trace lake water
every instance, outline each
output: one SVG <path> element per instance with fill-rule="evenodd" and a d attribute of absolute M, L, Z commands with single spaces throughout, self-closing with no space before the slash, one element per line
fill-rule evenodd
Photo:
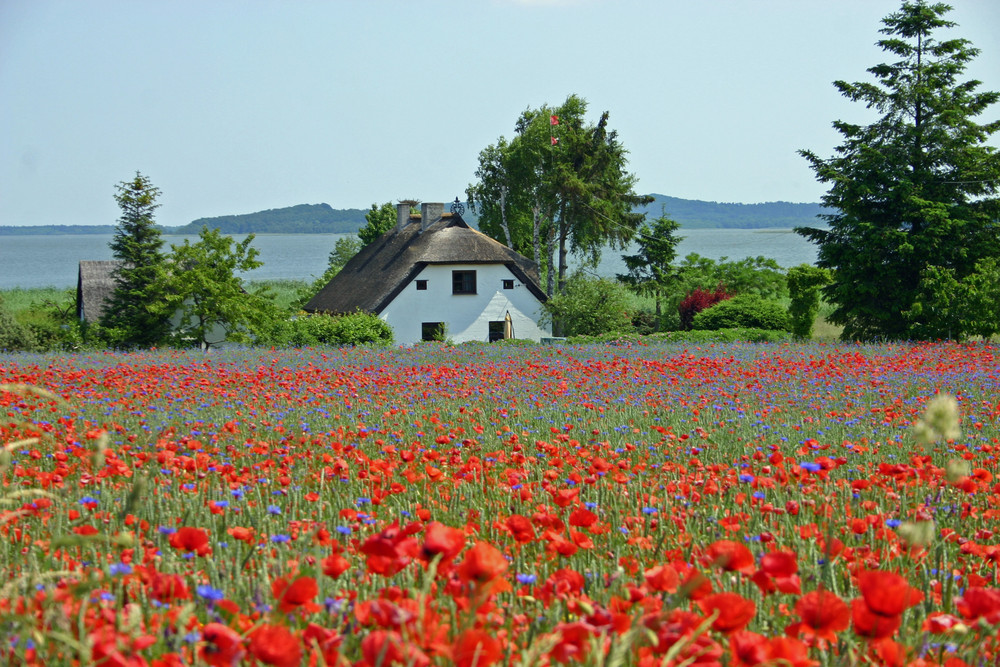
<path fill-rule="evenodd" d="M 43 287 L 67 288 L 76 286 L 79 260 L 109 260 L 113 258 L 109 246 L 111 235 L 46 235 L 42 236 L 0 236 L 0 289 Z M 816 247 L 788 229 L 690 229 L 680 231 L 684 239 L 678 246 L 678 259 L 692 252 L 715 260 L 726 256 L 731 260 L 762 256 L 774 259 L 780 265 L 786 267 L 816 262 Z M 250 280 L 290 279 L 310 280 L 325 272 L 330 252 L 341 234 L 324 235 L 257 235 L 253 244 L 259 251 L 263 266 L 247 275 Z M 597 274 L 610 277 L 626 271 L 619 250 L 605 250 Z M 186 237 L 193 241 L 198 237 L 166 236 L 166 246 L 182 243 Z M 623 254 L 634 254 L 634 247 Z M 235 235 L 238 241 L 246 236 Z"/>

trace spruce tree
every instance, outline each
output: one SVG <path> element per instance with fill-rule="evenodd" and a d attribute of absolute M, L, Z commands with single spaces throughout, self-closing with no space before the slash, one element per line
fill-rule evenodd
<path fill-rule="evenodd" d="M 156 227 L 153 216 L 160 192 L 147 177 L 137 171 L 135 179 L 117 184 L 115 198 L 121 211 L 115 235 L 110 245 L 115 259 L 122 262 L 115 273 L 116 288 L 106 307 L 100 325 L 108 330 L 110 340 L 115 346 L 125 348 L 146 348 L 157 344 L 166 338 L 169 331 L 169 322 L 163 311 L 163 300 L 158 288 L 162 282 L 159 278 L 164 269 L 164 256 L 161 250 L 163 243 L 160 230 Z"/>
<path fill-rule="evenodd" d="M 843 326 L 844 339 L 906 339 L 944 336 L 961 338 L 962 332 L 950 330 L 955 317 L 939 308 L 922 308 L 922 301 L 942 302 L 935 293 L 941 274 L 960 284 L 976 278 L 986 259 L 1000 257 L 1000 154 L 985 142 L 1000 129 L 1000 120 L 978 125 L 974 120 L 1000 97 L 997 92 L 977 92 L 980 82 L 959 80 L 968 63 L 979 53 L 966 39 L 935 40 L 935 32 L 956 25 L 943 17 L 951 9 L 949 5 L 905 1 L 899 11 L 884 18 L 880 45 L 895 61 L 868 68 L 876 83 L 834 82 L 843 95 L 881 114 L 870 126 L 838 121 L 832 123 L 843 139 L 834 156 L 824 160 L 808 150 L 802 152 L 820 181 L 831 185 L 822 202 L 836 212 L 825 216 L 829 229 L 798 228 L 798 233 L 818 244 L 818 266 L 833 270 L 833 281 L 823 289 L 825 298 L 835 306 L 828 320 Z M 950 309 L 964 309 L 969 305 L 955 302 Z"/>

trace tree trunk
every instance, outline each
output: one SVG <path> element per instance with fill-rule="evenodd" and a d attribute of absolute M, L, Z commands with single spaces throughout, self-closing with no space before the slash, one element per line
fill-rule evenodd
<path fill-rule="evenodd" d="M 501 218 L 501 223 L 505 238 L 507 247 L 514 249 L 513 248 L 509 227 L 506 214 L 506 197 L 507 191 L 506 187 L 502 187 L 500 194 Z"/>

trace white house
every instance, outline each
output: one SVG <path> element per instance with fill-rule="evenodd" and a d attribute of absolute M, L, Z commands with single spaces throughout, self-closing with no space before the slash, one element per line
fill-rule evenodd
<path fill-rule="evenodd" d="M 470 227 L 458 213 L 445 213 L 443 203 L 423 203 L 419 215 L 410 215 L 410 201 L 397 205 L 397 225 L 362 250 L 304 307 L 307 312 L 349 313 L 359 309 L 377 314 L 392 327 L 397 342 L 404 344 L 433 339 L 441 334 L 456 342 L 496 340 L 507 337 L 538 341 L 552 334 L 539 321 L 546 296 L 539 283 L 537 266 L 522 255 Z"/>

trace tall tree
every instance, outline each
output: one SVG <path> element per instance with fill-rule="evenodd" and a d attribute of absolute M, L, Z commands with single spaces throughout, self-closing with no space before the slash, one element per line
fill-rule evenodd
<path fill-rule="evenodd" d="M 101 322 L 102 327 L 106 328 L 114 345 L 129 348 L 148 347 L 162 341 L 169 331 L 169 323 L 157 306 L 163 295 L 157 291 L 164 264 L 161 234 L 154 221 L 154 210 L 158 208 L 159 188 L 153 186 L 149 178 L 137 171 L 133 180 L 120 182 L 116 187 L 115 199 L 121 211 L 115 235 L 110 244 L 114 258 L 122 263 L 115 273 L 115 291 L 106 306 Z"/>
<path fill-rule="evenodd" d="M 396 225 L 397 219 L 397 214 L 395 206 L 391 202 L 387 202 L 380 205 L 372 204 L 370 210 L 365 214 L 366 224 L 359 230 L 358 235 L 362 243 L 362 247 L 367 246 Z"/>
<path fill-rule="evenodd" d="M 949 308 L 920 308 L 921 298 L 940 306 L 945 300 L 933 291 L 973 279 L 983 260 L 1000 256 L 1000 153 L 984 143 L 1000 128 L 1000 120 L 978 125 L 973 120 L 1000 98 L 996 92 L 977 92 L 980 82 L 958 80 L 978 51 L 966 39 L 935 40 L 935 31 L 956 25 L 943 17 L 951 9 L 949 5 L 904 1 L 899 11 L 883 18 L 882 39 L 876 43 L 896 60 L 869 68 L 876 83 L 834 82 L 843 95 L 881 113 L 881 118 L 868 126 L 839 121 L 832 123 L 843 138 L 835 156 L 824 160 L 807 150 L 801 151 L 820 181 L 831 185 L 822 202 L 838 212 L 825 216 L 830 229 L 798 228 L 798 232 L 818 245 L 818 266 L 833 270 L 833 281 L 822 290 L 827 300 L 836 306 L 828 319 L 844 326 L 844 339 L 902 339 L 928 336 L 932 332 L 961 337 L 948 310 L 967 308 L 967 304 L 951 302 Z"/>
<path fill-rule="evenodd" d="M 478 181 L 467 188 L 467 196 L 481 218 L 482 230 L 526 255 L 529 249 L 534 260 L 547 269 L 547 291 L 551 295 L 566 283 L 569 251 L 581 253 L 595 264 L 605 246 L 624 248 L 643 219 L 633 208 L 652 199 L 634 194 L 635 176 L 627 172 L 626 152 L 614 131 L 608 129 L 609 114 L 605 112 L 596 124 L 586 123 L 587 102 L 572 94 L 561 106 L 525 110 L 515 123 L 515 137 L 508 143 L 503 137 L 480 153 L 480 166 L 476 173 Z"/>
<path fill-rule="evenodd" d="M 620 274 L 616 277 L 636 293 L 652 296 L 655 301 L 656 320 L 659 326 L 662 316 L 661 303 L 671 283 L 676 277 L 676 270 L 671 266 L 676 257 L 676 246 L 683 239 L 677 235 L 680 224 L 663 214 L 651 223 L 645 221 L 637 232 L 636 241 L 638 249 L 637 255 L 623 255 L 622 258 L 628 270 L 628 274 Z"/>
<path fill-rule="evenodd" d="M 273 303 L 264 290 L 252 293 L 245 290 L 240 274 L 259 267 L 258 251 L 252 247 L 253 233 L 239 243 L 215 230 L 203 227 L 197 242 L 191 243 L 186 239 L 182 245 L 173 245 L 168 271 L 163 274 L 163 293 L 167 295 L 161 307 L 162 313 L 173 318 L 175 323 L 174 337 L 181 342 L 196 342 L 205 350 L 225 340 L 236 341 L 251 341 L 254 332 L 269 324 L 277 313 Z"/>

